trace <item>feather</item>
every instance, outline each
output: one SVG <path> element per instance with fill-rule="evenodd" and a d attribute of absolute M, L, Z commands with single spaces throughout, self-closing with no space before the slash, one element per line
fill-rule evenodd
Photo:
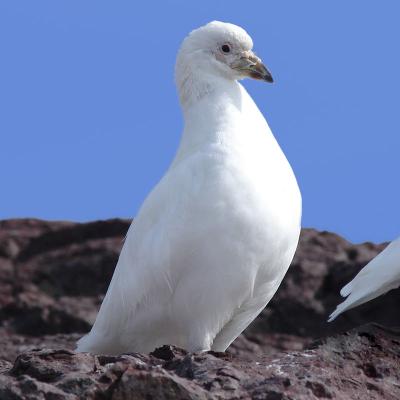
<path fill-rule="evenodd" d="M 341 289 L 340 294 L 347 299 L 337 306 L 335 310 L 330 316 L 328 322 L 332 321 L 343 312 L 369 301 L 387 292 L 400 286 L 400 237 L 387 246 L 383 251 L 366 265 L 355 277 L 355 278 Z"/>

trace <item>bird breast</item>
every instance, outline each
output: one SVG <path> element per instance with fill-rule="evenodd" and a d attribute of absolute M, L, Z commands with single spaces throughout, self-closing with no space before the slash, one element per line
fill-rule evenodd
<path fill-rule="evenodd" d="M 230 247 L 243 248 L 247 253 L 257 254 L 259 258 L 268 257 L 268 247 L 274 243 L 278 251 L 283 251 L 297 243 L 300 228 L 301 206 L 301 197 L 294 174 L 287 160 L 273 136 L 264 118 L 252 100 L 243 89 L 241 96 L 240 109 L 235 102 L 228 102 L 224 99 L 224 108 L 220 107 L 217 97 L 212 109 L 195 114 L 190 122 L 191 132 L 185 132 L 181 147 L 167 177 L 178 182 L 190 182 L 189 186 L 181 187 L 179 192 L 180 216 L 183 224 L 200 225 L 200 229 L 192 230 L 199 236 L 193 240 L 198 244 L 205 236 L 214 244 L 225 240 L 223 232 L 229 232 Z"/>

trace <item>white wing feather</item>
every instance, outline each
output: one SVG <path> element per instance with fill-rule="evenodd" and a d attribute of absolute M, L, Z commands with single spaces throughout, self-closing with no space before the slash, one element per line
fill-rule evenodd
<path fill-rule="evenodd" d="M 146 331 L 148 325 L 164 319 L 160 313 L 165 312 L 164 305 L 169 299 L 177 279 L 176 272 L 171 267 L 171 249 L 176 252 L 178 247 L 180 254 L 185 251 L 176 241 L 183 210 L 179 208 L 183 194 L 176 185 L 176 174 L 166 174 L 144 202 L 136 218 L 130 227 L 111 282 L 91 332 L 78 342 L 77 351 L 99 352 L 112 354 L 143 347 L 144 343 L 134 343 L 133 340 L 140 340 L 152 341 L 147 331 L 145 337 L 141 331 Z M 190 174 L 190 170 L 186 170 L 185 174 Z M 151 313 L 147 312 L 151 308 Z"/>
<path fill-rule="evenodd" d="M 354 279 L 342 288 L 340 294 L 347 299 L 337 306 L 336 310 L 331 314 L 328 321 L 333 321 L 337 316 L 346 311 L 375 298 L 387 292 L 400 286 L 400 237 L 387 246 L 382 252 L 371 261 L 356 275 Z"/>

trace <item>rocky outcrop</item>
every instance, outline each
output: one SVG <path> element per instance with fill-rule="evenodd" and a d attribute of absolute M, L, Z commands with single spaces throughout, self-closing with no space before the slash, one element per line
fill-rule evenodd
<path fill-rule="evenodd" d="M 334 234 L 307 229 L 303 230 L 298 251 L 287 275 L 272 302 L 234 343 L 225 355 L 211 353 L 191 355 L 174 348 L 161 348 L 151 356 L 129 355 L 118 357 L 95 357 L 71 352 L 77 339 L 90 328 L 112 275 L 129 221 L 116 219 L 82 224 L 67 222 L 25 220 L 0 220 L 0 399 L 46 398 L 57 399 L 82 398 L 105 399 L 128 399 L 133 390 L 137 398 L 252 398 L 256 399 L 347 398 L 400 398 L 398 391 L 400 383 L 394 367 L 399 353 L 400 340 L 397 331 L 388 327 L 400 326 L 400 292 L 395 291 L 346 313 L 333 323 L 326 323 L 327 316 L 339 301 L 339 289 L 384 247 L 369 243 L 354 245 Z M 387 328 L 371 325 L 353 330 L 369 322 L 377 322 Z"/>
<path fill-rule="evenodd" d="M 400 332 L 392 331 L 373 325 L 369 325 L 340 336 L 326 339 L 301 352 L 291 352 L 277 356 L 254 354 L 252 360 L 244 360 L 226 353 L 214 353 L 190 354 L 170 346 L 164 346 L 147 355 L 133 353 L 119 356 L 95 356 L 87 354 L 78 354 L 65 350 L 33 350 L 19 355 L 13 366 L 0 376 L 0 398 L 5 400 L 12 399 L 97 399 L 101 400 L 156 399 L 265 399 L 269 400 L 282 399 L 396 399 L 400 398 L 400 372 L 398 367 L 400 352 Z"/>

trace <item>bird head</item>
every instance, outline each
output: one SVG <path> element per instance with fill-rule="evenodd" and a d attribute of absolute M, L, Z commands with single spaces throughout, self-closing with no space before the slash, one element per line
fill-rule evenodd
<path fill-rule="evenodd" d="M 218 75 L 230 80 L 239 80 L 247 77 L 268 82 L 274 82 L 271 74 L 261 60 L 252 50 L 253 42 L 251 38 L 244 29 L 233 24 L 216 21 L 214 21 L 191 32 L 184 40 L 178 55 L 176 73 L 178 75 L 188 75 L 181 69 L 201 70 L 201 74 Z"/>

